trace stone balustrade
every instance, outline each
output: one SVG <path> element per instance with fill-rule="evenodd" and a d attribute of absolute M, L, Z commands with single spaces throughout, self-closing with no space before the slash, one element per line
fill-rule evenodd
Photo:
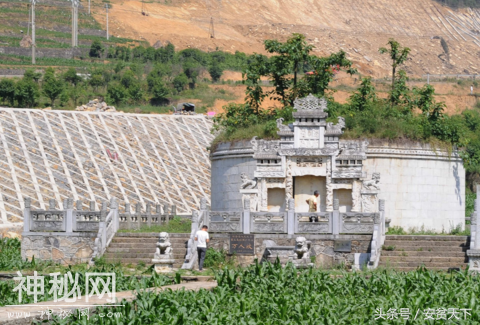
<path fill-rule="evenodd" d="M 126 203 L 125 206 L 125 212 L 119 214 L 120 229 L 138 229 L 142 227 L 147 227 L 163 225 L 167 225 L 176 215 L 176 210 L 177 210 L 175 205 L 170 206 L 165 204 L 162 211 L 160 204 L 155 205 L 155 211 L 152 212 L 152 206 L 147 202 L 145 212 L 140 211 L 142 207 L 140 203 L 135 204 L 135 209 L 132 213 L 130 204 Z M 182 216 L 187 218 L 191 216 L 189 216 Z"/>

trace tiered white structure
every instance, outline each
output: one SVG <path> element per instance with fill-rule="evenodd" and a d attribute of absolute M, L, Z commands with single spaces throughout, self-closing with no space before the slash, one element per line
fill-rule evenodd
<path fill-rule="evenodd" d="M 200 197 L 210 197 L 210 162 L 207 148 L 213 138 L 210 132 L 212 121 L 202 115 L 192 116 L 155 115 L 93 112 L 52 111 L 0 108 L 0 224 L 6 224 L 22 222 L 25 196 L 32 199 L 32 209 L 46 209 L 45 203 L 52 199 L 62 202 L 68 198 L 85 201 L 96 201 L 95 209 L 99 210 L 101 203 L 115 197 L 122 203 L 141 204 L 144 209 L 146 204 L 175 205 L 179 213 L 189 213 L 200 204 Z"/>

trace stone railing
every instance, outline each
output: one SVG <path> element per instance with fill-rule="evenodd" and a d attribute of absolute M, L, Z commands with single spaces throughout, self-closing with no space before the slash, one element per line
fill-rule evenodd
<path fill-rule="evenodd" d="M 208 225 L 208 217 L 207 199 L 203 197 L 200 201 L 200 211 L 194 210 L 192 214 L 192 220 L 190 237 L 187 244 L 187 251 L 184 263 L 181 268 L 184 269 L 193 269 L 194 265 L 198 258 L 197 251 L 197 244 L 195 240 L 195 236 L 200 227 L 204 225 Z"/>
<path fill-rule="evenodd" d="M 287 233 L 287 212 L 250 212 L 250 232 L 255 233 L 277 233 L 281 234 L 283 233 Z"/>
<path fill-rule="evenodd" d="M 114 197 L 110 201 L 110 211 L 106 217 L 106 218 L 100 221 L 97 236 L 94 242 L 94 251 L 92 257 L 92 262 L 94 258 L 101 257 L 105 252 L 108 246 L 118 230 L 119 230 L 119 223 L 118 204 Z"/>
<path fill-rule="evenodd" d="M 295 233 L 300 233 L 304 234 L 309 233 L 332 233 L 333 229 L 332 216 L 332 212 L 316 212 L 308 213 L 302 212 L 304 213 L 295 213 Z"/>
<path fill-rule="evenodd" d="M 242 212 L 238 211 L 234 212 L 230 211 L 218 211 L 212 212 L 206 211 L 206 217 L 208 221 L 209 225 L 209 231 L 214 232 L 243 232 L 243 219 L 242 221 L 243 216 Z"/>
<path fill-rule="evenodd" d="M 474 204 L 474 212 L 471 216 L 471 228 L 470 245 L 470 249 L 466 252 L 469 260 L 469 271 L 473 272 L 480 273 L 480 224 L 479 220 L 480 210 L 480 185 L 476 185 L 476 191 L 477 197 Z"/>
<path fill-rule="evenodd" d="M 82 201 L 76 201 L 76 208 L 74 210 L 73 199 L 65 199 L 63 203 L 63 209 L 56 209 L 56 200 L 49 200 L 49 209 L 45 210 L 31 210 L 31 198 L 25 198 L 24 221 L 24 233 L 37 232 L 93 232 L 98 231 L 100 222 L 105 219 L 107 212 L 107 202 L 103 202 L 101 211 L 95 211 L 95 201 L 90 201 L 90 210 L 82 210 Z"/>
<path fill-rule="evenodd" d="M 141 212 L 141 204 L 137 203 L 135 207 L 135 211 L 133 212 L 130 211 L 130 204 L 126 204 L 124 213 L 119 214 L 119 221 L 120 229 L 139 229 L 142 227 L 147 227 L 164 225 L 168 224 L 170 220 L 174 218 L 176 214 L 176 206 L 172 206 L 166 205 L 163 208 L 163 214 L 161 210 L 161 206 L 157 204 L 155 207 L 155 212 L 152 212 L 151 205 L 147 203 L 145 212 Z"/>

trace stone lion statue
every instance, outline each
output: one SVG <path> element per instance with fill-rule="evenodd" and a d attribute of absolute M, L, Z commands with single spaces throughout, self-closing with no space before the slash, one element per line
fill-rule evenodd
<path fill-rule="evenodd" d="M 249 179 L 248 176 L 244 173 L 242 173 L 241 176 L 242 183 L 240 188 L 243 189 L 251 189 L 255 188 L 256 184 L 256 181 L 254 180 Z"/>
<path fill-rule="evenodd" d="M 343 128 L 345 128 L 345 119 L 342 117 L 338 117 L 338 123 L 334 125 L 332 122 L 328 122 L 327 124 L 326 131 L 328 132 L 341 133 Z"/>
<path fill-rule="evenodd" d="M 307 241 L 305 237 L 297 237 L 296 240 L 294 252 L 296 254 L 296 258 L 299 259 L 308 259 L 310 258 L 310 254 L 311 242 Z"/>
<path fill-rule="evenodd" d="M 169 238 L 169 234 L 166 232 L 160 232 L 158 241 L 156 245 L 155 259 L 169 258 L 172 253 L 172 249 L 171 244 Z"/>

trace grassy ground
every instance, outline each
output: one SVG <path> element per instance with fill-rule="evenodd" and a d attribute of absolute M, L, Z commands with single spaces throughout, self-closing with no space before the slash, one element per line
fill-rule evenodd
<path fill-rule="evenodd" d="M 121 233 L 157 233 L 161 232 L 176 233 L 191 233 L 191 220 L 183 218 L 177 216 L 173 218 L 175 219 L 169 221 L 168 225 L 157 226 L 147 227 L 143 227 L 137 230 L 132 230 L 126 229 L 118 231 Z"/>

